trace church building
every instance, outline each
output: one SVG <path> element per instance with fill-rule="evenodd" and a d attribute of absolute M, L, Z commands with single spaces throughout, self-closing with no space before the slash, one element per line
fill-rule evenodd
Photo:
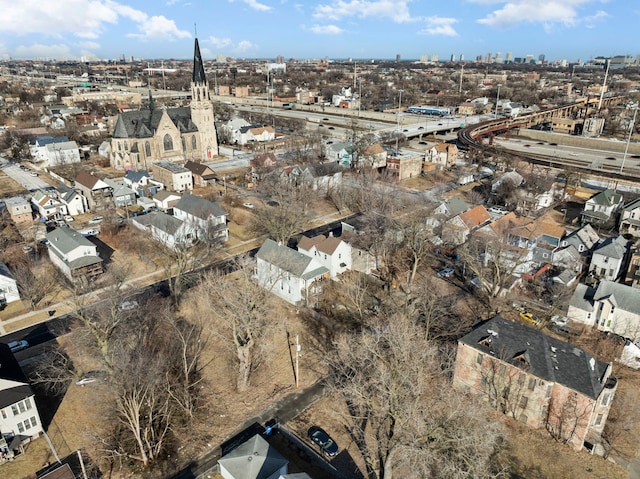
<path fill-rule="evenodd" d="M 119 115 L 112 135 L 110 164 L 112 168 L 122 170 L 148 170 L 154 161 L 164 160 L 181 163 L 190 160 L 198 162 L 212 161 L 213 157 L 218 156 L 218 145 L 214 119 L 214 112 L 197 37 L 195 43 L 193 71 L 191 85 L 191 101 L 188 107 L 168 108 L 164 106 L 157 108 L 150 93 L 148 109 L 124 112 Z"/>

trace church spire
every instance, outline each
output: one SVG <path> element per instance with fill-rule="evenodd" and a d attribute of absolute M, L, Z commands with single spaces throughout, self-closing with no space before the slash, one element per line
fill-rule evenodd
<path fill-rule="evenodd" d="M 148 84 L 148 99 L 150 113 L 151 111 L 152 113 L 155 108 L 155 102 L 153 98 L 150 84 Z"/>
<path fill-rule="evenodd" d="M 202 84 L 206 83 L 206 77 L 200 51 L 199 44 L 197 36 L 195 40 L 194 59 L 194 64 L 193 69 L 192 82 L 196 84 Z"/>

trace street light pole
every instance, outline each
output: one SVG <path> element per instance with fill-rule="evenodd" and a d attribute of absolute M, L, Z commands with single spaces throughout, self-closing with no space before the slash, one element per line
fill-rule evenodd
<path fill-rule="evenodd" d="M 498 105 L 499 103 L 500 89 L 502 85 L 499 83 L 497 86 L 497 94 L 495 110 L 495 115 L 494 115 L 497 119 Z"/>
<path fill-rule="evenodd" d="M 634 113 L 629 130 L 622 160 L 620 169 L 619 174 L 622 174 L 627 155 L 630 142 L 634 127 L 638 110 L 640 107 L 637 103 L 634 107 Z"/>
<path fill-rule="evenodd" d="M 399 105 L 397 113 L 396 111 L 397 122 L 396 143 L 396 156 L 398 156 L 398 146 L 400 131 L 400 115 L 402 100 L 402 95 L 403 91 L 401 88 L 399 91 Z"/>

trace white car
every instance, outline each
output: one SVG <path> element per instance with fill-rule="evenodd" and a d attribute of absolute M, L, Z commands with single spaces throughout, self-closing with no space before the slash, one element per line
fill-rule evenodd
<path fill-rule="evenodd" d="M 77 385 L 82 386 L 106 379 L 106 371 L 89 371 L 80 377 L 75 383 Z"/>
<path fill-rule="evenodd" d="M 139 305 L 138 301 L 133 300 L 129 300 L 131 301 L 125 301 L 121 303 L 117 308 L 121 311 L 126 311 L 136 309 Z"/>
<path fill-rule="evenodd" d="M 252 209 L 254 208 L 254 205 L 252 203 L 248 202 L 247 203 L 243 203 L 243 206 L 247 208 Z"/>
<path fill-rule="evenodd" d="M 103 221 L 103 217 L 101 216 L 97 216 L 88 221 L 89 226 L 90 225 L 96 225 L 102 222 Z"/>
<path fill-rule="evenodd" d="M 499 215 L 505 215 L 507 212 L 508 211 L 503 208 L 498 206 L 494 207 L 490 207 L 488 210 L 489 213 Z"/>
<path fill-rule="evenodd" d="M 69 215 L 66 215 L 63 217 L 64 221 L 69 222 L 73 222 L 74 220 L 73 216 Z"/>

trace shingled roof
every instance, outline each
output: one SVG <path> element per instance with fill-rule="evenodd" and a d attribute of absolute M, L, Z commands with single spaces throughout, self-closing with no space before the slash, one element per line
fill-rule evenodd
<path fill-rule="evenodd" d="M 199 131 L 191 119 L 191 109 L 188 107 L 178 107 L 176 108 L 164 108 L 151 110 L 146 109 L 122 112 L 118 117 L 113 134 L 113 138 L 152 138 L 157 129 L 164 112 L 166 113 L 181 133 L 186 133 Z"/>
<path fill-rule="evenodd" d="M 476 327 L 472 332 L 461 338 L 460 342 L 486 354 L 491 355 L 516 366 L 526 368 L 527 372 L 546 381 L 558 383 L 594 399 L 598 397 L 605 385 L 607 372 L 610 365 L 596 359 L 583 349 L 544 334 L 539 330 L 510 321 L 498 316 Z"/>

